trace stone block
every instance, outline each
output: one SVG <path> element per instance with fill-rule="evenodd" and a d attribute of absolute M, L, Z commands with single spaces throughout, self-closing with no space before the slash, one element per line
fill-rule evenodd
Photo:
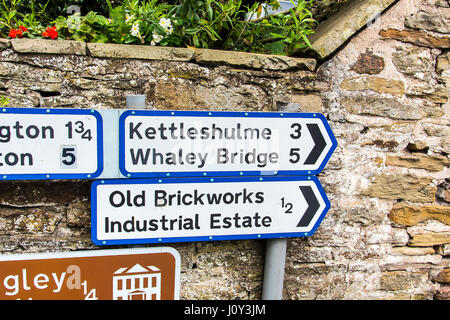
<path fill-rule="evenodd" d="M 12 40 L 8 39 L 1 38 L 0 41 L 0 50 L 3 50 L 8 48 L 11 47 L 11 41 Z"/>
<path fill-rule="evenodd" d="M 361 195 L 377 198 L 396 200 L 400 199 L 414 202 L 429 203 L 434 202 L 437 187 L 432 184 L 432 178 L 424 177 L 418 177 L 411 175 L 393 175 L 381 174 L 373 177 L 372 181 L 367 189 L 362 191 Z"/>
<path fill-rule="evenodd" d="M 394 151 L 398 146 L 399 145 L 397 141 L 393 140 L 389 140 L 375 139 L 375 140 L 363 143 L 362 146 L 375 146 L 381 149 L 385 149 L 389 151 Z M 379 167 L 381 167 L 382 162 L 383 164 L 383 159 L 381 158 L 377 158 L 377 162 Z"/>
<path fill-rule="evenodd" d="M 415 206 L 407 204 L 401 202 L 395 204 L 389 214 L 389 218 L 393 223 L 405 226 L 412 226 L 421 222 L 432 219 L 437 220 L 450 226 L 450 207 L 448 206 L 437 205 L 421 206 Z"/>
<path fill-rule="evenodd" d="M 443 286 L 438 289 L 435 295 L 435 299 L 438 300 L 450 300 L 450 286 Z"/>
<path fill-rule="evenodd" d="M 435 277 L 434 277 L 433 281 L 437 281 L 436 282 L 449 284 L 450 282 L 450 268 L 444 268 L 443 270 L 439 272 L 439 274 Z"/>
<path fill-rule="evenodd" d="M 392 291 L 407 290 L 414 288 L 419 287 L 423 284 L 428 280 L 428 271 L 418 271 L 414 272 L 402 271 L 388 271 L 382 273 L 380 280 L 380 289 Z"/>
<path fill-rule="evenodd" d="M 416 47 L 408 48 L 403 48 L 399 47 L 392 55 L 392 61 L 394 65 L 398 71 L 412 77 L 425 81 L 430 79 L 433 64 L 433 60 L 429 53 L 429 49 L 420 48 Z"/>
<path fill-rule="evenodd" d="M 414 152 L 426 152 L 429 148 L 429 146 L 426 141 L 420 140 L 416 140 L 409 143 L 408 142 L 407 148 L 409 151 Z"/>
<path fill-rule="evenodd" d="M 361 53 L 358 58 L 356 62 L 352 65 L 350 69 L 360 74 L 379 74 L 384 69 L 385 65 L 384 59 L 382 57 L 375 55 L 369 51 L 364 52 L 366 53 Z"/>
<path fill-rule="evenodd" d="M 347 2 L 338 12 L 319 25 L 309 39 L 312 45 L 313 51 L 322 59 L 330 55 L 342 45 L 353 35 L 362 28 L 396 0 L 358 0 Z"/>
<path fill-rule="evenodd" d="M 384 117 L 388 117 L 393 119 L 406 120 L 417 120 L 428 117 L 436 118 L 445 115 L 440 105 L 425 101 L 426 102 L 421 103 L 414 101 L 403 101 L 399 99 L 370 96 L 353 96 L 351 97 L 344 97 L 340 100 L 342 105 L 348 112 L 359 115 L 368 115 Z"/>
<path fill-rule="evenodd" d="M 67 219 L 67 225 L 75 227 L 89 227 L 91 222 L 90 207 L 90 202 L 75 202 L 69 204 L 66 211 Z"/>
<path fill-rule="evenodd" d="M 447 126 L 430 123 L 423 123 L 422 126 L 424 130 L 428 136 L 445 137 L 449 137 L 450 135 L 450 127 L 448 124 Z"/>
<path fill-rule="evenodd" d="M 409 243 L 410 246 L 424 247 L 428 247 L 450 243 L 450 233 L 448 232 L 433 232 L 429 233 L 417 234 L 413 236 Z"/>
<path fill-rule="evenodd" d="M 209 86 L 199 84 L 188 81 L 183 82 L 171 80 L 167 81 L 159 81 L 146 90 L 146 94 L 150 97 L 149 102 L 161 109 L 187 110 L 207 110 L 240 111 L 246 110 L 257 111 L 271 111 L 272 105 L 267 103 L 266 94 L 260 87 L 251 85 L 242 85 L 238 88 L 231 88 L 225 85 Z"/>
<path fill-rule="evenodd" d="M 450 8 L 441 8 L 434 10 L 420 10 L 415 13 L 411 15 L 406 17 L 405 22 L 405 26 L 410 28 L 417 29 L 439 32 L 440 33 L 450 33 Z"/>
<path fill-rule="evenodd" d="M 379 93 L 384 93 L 401 96 L 405 91 L 405 86 L 404 82 L 400 80 L 396 80 L 386 79 L 378 77 L 363 76 L 359 77 L 345 79 L 341 82 L 340 87 L 345 90 L 350 91 L 355 91 L 370 90 Z"/>
<path fill-rule="evenodd" d="M 11 39 L 12 48 L 16 51 L 22 53 L 32 53 L 51 54 L 74 55 L 86 55 L 86 42 L 67 40 L 57 40 L 35 39 Z"/>
<path fill-rule="evenodd" d="M 412 155 L 386 155 L 386 165 L 391 166 L 397 166 L 411 168 L 418 168 L 427 170 L 432 171 L 441 171 L 445 167 L 450 166 L 450 161 L 447 157 L 443 156 L 430 156 L 423 154 L 414 154 Z"/>
<path fill-rule="evenodd" d="M 63 218 L 62 214 L 60 214 L 59 209 L 55 208 L 49 208 L 41 207 L 39 208 L 27 209 L 16 216 L 14 220 L 14 230 L 25 233 L 38 233 L 53 234 L 59 223 Z"/>
<path fill-rule="evenodd" d="M 445 104 L 448 100 L 448 89 L 443 85 L 417 84 L 410 85 L 406 93 L 407 96 L 415 97 L 419 97 L 430 101 L 434 103 Z"/>
<path fill-rule="evenodd" d="M 311 94 L 305 94 L 303 95 L 293 95 L 292 98 L 292 102 L 299 105 L 299 110 L 302 112 L 319 113 L 323 112 L 323 105 L 321 97 L 319 95 Z"/>
<path fill-rule="evenodd" d="M 391 250 L 391 254 L 396 255 L 412 256 L 433 255 L 435 254 L 435 250 L 433 248 L 423 247 L 425 248 L 415 247 L 393 247 Z"/>
<path fill-rule="evenodd" d="M 276 71 L 293 70 L 307 70 L 314 71 L 316 66 L 316 60 L 311 58 L 299 58 L 276 55 L 257 54 L 255 53 L 237 52 L 221 50 L 203 49 L 196 49 L 195 54 L 195 61 L 200 64 L 210 64 L 212 65 L 223 64 L 236 67 L 240 67 L 256 69 L 260 69 Z"/>
<path fill-rule="evenodd" d="M 421 31 L 413 30 L 404 30 L 388 29 L 386 30 L 380 30 L 379 35 L 384 39 L 393 39 L 423 47 L 445 49 L 450 48 L 450 36 L 435 36 Z"/>
<path fill-rule="evenodd" d="M 95 57 L 108 58 L 136 59 L 149 60 L 185 61 L 191 61 L 194 57 L 195 52 L 193 49 L 185 48 L 163 47 L 154 46 L 136 45 L 111 44 L 95 43 L 88 43 L 87 48 L 91 56 Z"/>

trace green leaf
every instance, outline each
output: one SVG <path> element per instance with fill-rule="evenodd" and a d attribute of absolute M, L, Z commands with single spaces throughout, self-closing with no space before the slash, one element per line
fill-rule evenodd
<path fill-rule="evenodd" d="M 213 20 L 213 11 L 210 5 L 208 3 L 207 10 L 207 17 L 210 22 L 214 21 Z"/>
<path fill-rule="evenodd" d="M 270 33 L 271 36 L 276 39 L 283 39 L 286 37 L 283 35 L 274 33 Z"/>
<path fill-rule="evenodd" d="M 99 24 L 101 26 L 105 26 L 109 25 L 109 20 L 105 17 L 101 15 L 97 15 L 95 18 L 94 23 Z"/>
<path fill-rule="evenodd" d="M 272 42 L 267 44 L 266 43 L 264 47 L 266 52 L 272 54 L 283 54 L 285 50 L 285 46 L 283 42 L 281 41 L 275 41 L 277 42 Z"/>
<path fill-rule="evenodd" d="M 109 39 L 108 38 L 105 34 L 96 34 L 93 38 L 93 42 L 100 43 L 107 43 Z"/>
<path fill-rule="evenodd" d="M 91 11 L 85 16 L 85 20 L 90 24 L 93 24 L 94 23 L 96 19 L 97 13 L 96 13 L 92 11 Z"/>
<path fill-rule="evenodd" d="M 185 29 L 185 34 L 192 35 L 197 33 L 201 30 L 197 28 L 191 28 L 189 29 Z"/>
<path fill-rule="evenodd" d="M 306 35 L 302 33 L 303 34 L 301 34 L 304 41 L 308 46 L 310 48 L 312 48 L 312 46 L 309 40 Z"/>
<path fill-rule="evenodd" d="M 88 25 L 86 24 L 82 24 L 79 29 L 79 31 L 84 33 L 88 34 L 92 32 L 92 28 Z"/>
<path fill-rule="evenodd" d="M 200 44 L 196 33 L 195 35 L 194 33 L 193 38 L 193 43 L 195 47 L 200 47 Z"/>

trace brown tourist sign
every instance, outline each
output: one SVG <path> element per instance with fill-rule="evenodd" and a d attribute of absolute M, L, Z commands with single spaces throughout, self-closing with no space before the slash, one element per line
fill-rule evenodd
<path fill-rule="evenodd" d="M 0 257 L 0 299 L 41 300 L 170 300 L 179 299 L 180 267 L 180 255 L 175 249 L 164 247 L 150 248 L 100 250 L 78 251 L 67 253 L 53 253 L 18 255 L 4 256 Z"/>

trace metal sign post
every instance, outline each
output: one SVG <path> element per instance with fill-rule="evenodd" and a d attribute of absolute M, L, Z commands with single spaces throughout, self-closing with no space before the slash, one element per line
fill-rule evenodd
<path fill-rule="evenodd" d="M 287 239 L 270 239 L 266 241 L 266 252 L 264 270 L 263 288 L 262 297 L 263 300 L 281 300 L 282 298 L 283 286 L 285 270 L 285 266 L 287 246 Z"/>
<path fill-rule="evenodd" d="M 104 169 L 102 173 L 98 178 L 103 179 L 124 178 L 119 169 L 119 154 L 118 150 L 119 138 L 119 117 L 125 110 L 116 110 L 104 109 L 98 111 L 102 115 L 104 131 L 103 147 L 105 156 L 104 159 Z M 126 95 L 126 107 L 129 109 L 144 109 L 146 102 L 145 95 Z"/>

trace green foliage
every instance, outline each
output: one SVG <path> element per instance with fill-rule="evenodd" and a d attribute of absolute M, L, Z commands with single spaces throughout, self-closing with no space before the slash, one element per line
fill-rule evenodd
<path fill-rule="evenodd" d="M 38 5 L 35 0 L 27 1 L 27 10 L 24 9 L 25 0 L 1 0 L 0 5 L 0 32 L 7 35 L 10 29 L 17 28 L 20 26 L 25 26 L 28 30 L 28 35 L 33 38 L 34 37 L 42 32 L 44 28 L 41 24 L 41 21 L 45 15 L 45 11 L 47 7 L 47 3 Z"/>
<path fill-rule="evenodd" d="M 309 10 L 312 0 L 299 0 L 297 6 L 288 12 L 253 21 L 245 19 L 249 15 L 262 12 L 263 6 L 257 2 L 249 7 L 244 6 L 241 0 L 178 0 L 174 3 L 161 2 L 160 0 L 127 0 L 112 2 L 112 0 L 96 0 L 99 10 L 84 11 L 66 15 L 68 8 L 64 1 L 54 0 L 39 1 L 31 0 L 0 0 L 0 28 L 1 36 L 6 37 L 10 29 L 24 26 L 29 29 L 28 37 L 39 37 L 48 26 L 56 26 L 60 39 L 69 39 L 88 42 L 156 45 L 163 46 L 210 48 L 280 54 L 291 54 L 298 48 L 310 46 L 307 36 L 312 33 L 316 23 Z M 88 3 L 84 0 L 74 0 L 73 3 L 82 6 Z M 274 0 L 264 2 L 276 6 L 278 2 Z"/>
<path fill-rule="evenodd" d="M 286 50 L 288 54 L 292 54 L 294 50 L 311 46 L 307 36 L 313 32 L 316 22 L 312 17 L 311 13 L 308 9 L 308 3 L 304 1 L 299 1 L 297 6 L 290 10 L 289 14 L 280 14 L 270 18 L 270 24 L 279 30 L 278 32 L 272 32 L 271 34 L 274 39 L 278 39 L 286 45 Z"/>
<path fill-rule="evenodd" d="M 305 1 L 299 0 L 297 5 L 288 12 L 270 16 L 264 18 L 251 23 L 242 24 L 242 30 L 240 31 L 239 40 L 233 44 L 233 48 L 242 51 L 251 51 L 255 52 L 291 55 L 295 50 L 311 46 L 307 36 L 313 33 L 317 23 L 313 18 L 309 9 L 312 5 L 312 1 Z M 294 5 L 296 4 L 291 0 Z"/>
<path fill-rule="evenodd" d="M 10 98 L 9 97 L 1 96 L 0 97 L 0 105 L 1 107 L 5 107 L 9 104 L 10 100 Z"/>

